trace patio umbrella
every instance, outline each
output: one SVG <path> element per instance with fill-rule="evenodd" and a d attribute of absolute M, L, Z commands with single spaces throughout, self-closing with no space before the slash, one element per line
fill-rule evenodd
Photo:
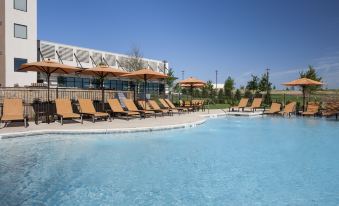
<path fill-rule="evenodd" d="M 190 78 L 183 80 L 179 82 L 182 87 L 190 87 L 191 93 L 191 102 L 192 100 L 193 92 L 193 88 L 200 88 L 204 86 L 205 86 L 206 83 L 203 81 L 192 77 L 188 77 Z"/>
<path fill-rule="evenodd" d="M 305 88 L 308 86 L 318 86 L 323 85 L 323 83 L 318 81 L 313 80 L 306 78 L 302 78 L 300 79 L 294 80 L 290 82 L 284 83 L 281 85 L 290 86 L 300 86 L 302 88 L 303 98 L 303 111 L 305 111 L 305 92 L 306 94 Z"/>
<path fill-rule="evenodd" d="M 105 78 L 109 76 L 114 77 L 119 77 L 123 75 L 128 74 L 128 72 L 115 68 L 110 67 L 101 65 L 98 66 L 93 68 L 86 69 L 81 71 L 81 74 L 83 74 L 95 76 L 99 78 L 101 90 L 102 90 L 102 111 L 104 111 L 104 104 L 105 100 L 104 95 L 104 82 Z"/>
<path fill-rule="evenodd" d="M 51 74 L 56 73 L 63 74 L 67 74 L 74 73 L 79 71 L 81 70 L 75 67 L 62 64 L 48 60 L 47 61 L 43 61 L 30 63 L 26 63 L 21 65 L 19 71 L 31 71 L 40 72 L 46 74 L 47 78 L 47 96 L 48 102 L 47 111 L 47 115 L 49 116 L 50 90 L 50 78 Z M 49 117 L 47 121 L 49 124 Z"/>
<path fill-rule="evenodd" d="M 123 75 L 123 77 L 127 77 L 137 79 L 144 80 L 144 93 L 145 105 L 146 103 L 146 88 L 147 82 L 148 80 L 161 79 L 166 79 L 168 76 L 162 73 L 158 72 L 148 69 L 142 69 L 135 71 L 130 73 L 130 74 Z M 146 104 L 145 107 L 146 109 Z"/>

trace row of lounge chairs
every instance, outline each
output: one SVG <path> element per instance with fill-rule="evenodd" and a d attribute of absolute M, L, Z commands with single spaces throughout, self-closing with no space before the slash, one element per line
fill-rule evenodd
<path fill-rule="evenodd" d="M 174 105 L 169 99 L 159 99 L 160 104 L 161 102 L 162 108 L 155 100 L 143 101 L 138 101 L 138 105 L 143 109 L 138 109 L 133 100 L 129 99 L 124 99 L 123 102 L 126 108 L 125 110 L 118 99 L 109 99 L 107 102 L 110 109 L 104 112 L 98 112 L 95 108 L 91 99 L 78 99 L 79 107 L 79 113 L 74 113 L 72 105 L 71 100 L 67 99 L 55 99 L 56 110 L 56 114 L 60 120 L 61 125 L 62 123 L 63 125 L 64 119 L 80 119 L 83 124 L 83 117 L 87 116 L 92 118 L 93 123 L 98 119 L 111 120 L 118 116 L 124 117 L 128 120 L 133 117 L 137 117 L 144 118 L 151 116 L 155 117 L 158 115 L 164 116 L 165 114 L 169 115 L 173 115 L 174 112 L 180 114 L 188 111 L 186 108 L 176 107 Z M 27 127 L 27 123 L 28 119 L 24 114 L 24 108 L 22 99 L 4 99 L 3 108 L 3 114 L 0 118 L 0 124 L 5 121 L 5 127 L 9 122 L 16 121 L 24 121 L 25 127 Z"/>
<path fill-rule="evenodd" d="M 254 98 L 251 106 L 249 107 L 247 107 L 249 100 L 248 98 L 242 98 L 239 103 L 238 106 L 231 107 L 230 106 L 229 111 L 233 111 L 237 110 L 239 112 L 240 110 L 244 111 L 246 107 L 252 111 L 254 111 L 260 108 L 261 108 L 262 100 L 262 98 Z"/>
<path fill-rule="evenodd" d="M 309 102 L 306 108 L 306 111 L 299 113 L 303 116 L 314 116 L 318 114 L 329 117 L 330 116 L 336 116 L 337 118 L 339 111 L 339 102 L 327 102 L 323 111 L 321 113 L 320 110 L 320 105 L 317 103 L 313 102 Z M 281 111 L 282 105 L 279 103 L 272 103 L 272 104 L 269 110 L 264 112 L 264 114 L 277 114 L 286 115 L 290 116 L 291 114 L 296 113 L 296 102 L 291 102 L 284 107 Z M 251 110 L 251 111 L 255 111 L 257 109 L 261 108 L 262 100 L 261 98 L 254 98 L 250 107 L 247 107 L 249 99 L 247 98 L 242 98 L 237 106 L 229 108 L 230 111 L 238 111 L 238 113 L 241 109 L 243 111 L 247 108 Z"/>

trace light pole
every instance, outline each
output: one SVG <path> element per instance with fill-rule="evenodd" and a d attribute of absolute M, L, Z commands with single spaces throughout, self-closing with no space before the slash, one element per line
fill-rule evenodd
<path fill-rule="evenodd" d="M 216 90 L 218 87 L 217 82 L 218 78 L 217 80 L 218 76 L 218 70 L 215 71 L 216 75 L 216 88 L 215 86 Z"/>
<path fill-rule="evenodd" d="M 267 86 L 266 97 L 266 104 L 269 104 L 269 98 L 268 100 L 269 94 L 269 73 L 270 69 L 268 67 L 266 70 L 267 79 L 267 83 L 266 88 Z"/>

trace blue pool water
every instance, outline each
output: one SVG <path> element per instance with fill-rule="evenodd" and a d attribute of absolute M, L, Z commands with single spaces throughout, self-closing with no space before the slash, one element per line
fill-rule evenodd
<path fill-rule="evenodd" d="M 339 122 L 322 120 L 311 118 L 300 119 L 296 118 L 287 119 L 281 118 L 230 118 L 210 120 L 196 128 L 146 133 L 87 135 L 50 135 L 0 140 L 0 205 L 238 205 L 339 205 Z"/>

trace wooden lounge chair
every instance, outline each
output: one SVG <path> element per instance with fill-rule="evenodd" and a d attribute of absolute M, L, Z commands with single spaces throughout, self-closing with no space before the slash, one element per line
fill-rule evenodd
<path fill-rule="evenodd" d="M 307 106 L 307 111 L 300 113 L 304 116 L 312 116 L 312 115 L 314 116 L 319 113 L 319 105 L 313 102 L 309 102 Z"/>
<path fill-rule="evenodd" d="M 322 111 L 322 115 L 326 117 L 328 117 L 335 116 L 337 120 L 338 119 L 339 109 L 339 102 L 335 102 L 336 101 L 332 102 L 326 102 L 325 105 L 324 111 Z"/>
<path fill-rule="evenodd" d="M 95 119 L 104 118 L 106 120 L 111 117 L 110 116 L 108 113 L 102 112 L 97 112 L 94 107 L 93 103 L 91 99 L 78 99 L 80 107 L 80 113 L 83 115 L 91 116 L 92 118 L 93 124 L 95 121 Z"/>
<path fill-rule="evenodd" d="M 125 111 L 122 107 L 118 99 L 109 99 L 107 100 L 111 109 L 112 114 L 113 118 L 113 120 L 116 115 L 123 115 L 127 117 L 127 120 L 131 119 L 129 117 L 137 116 L 141 117 L 140 113 L 139 112 L 129 111 Z"/>
<path fill-rule="evenodd" d="M 181 107 L 175 107 L 175 105 L 168 99 L 164 99 L 164 100 L 168 105 L 171 109 L 177 109 L 178 111 L 185 112 L 189 112 L 190 111 L 189 108 Z"/>
<path fill-rule="evenodd" d="M 279 103 L 272 103 L 272 104 L 269 110 L 264 112 L 264 114 L 275 114 L 279 113 L 281 108 L 281 104 Z"/>
<path fill-rule="evenodd" d="M 81 119 L 81 123 L 83 123 L 82 115 L 74 113 L 72 108 L 71 101 L 67 99 L 57 99 L 55 100 L 56 106 L 56 113 L 59 118 L 60 116 L 61 125 L 63 125 L 63 119 Z"/>
<path fill-rule="evenodd" d="M 296 102 L 292 102 L 288 104 L 287 104 L 284 109 L 283 111 L 279 112 L 281 115 L 287 115 L 291 116 L 292 113 L 295 113 L 296 109 Z"/>
<path fill-rule="evenodd" d="M 163 108 L 167 109 L 173 114 L 175 112 L 179 114 L 180 115 L 183 111 L 184 110 L 180 110 L 175 108 L 171 108 L 168 104 L 164 99 L 159 99 L 159 101 L 163 107 Z"/>
<path fill-rule="evenodd" d="M 3 114 L 0 118 L 0 125 L 1 125 L 3 121 L 5 124 L 5 128 L 8 124 L 8 122 L 17 121 L 23 121 L 26 128 L 27 126 L 27 117 L 24 113 L 23 99 L 4 99 L 3 108 Z"/>
<path fill-rule="evenodd" d="M 154 115 L 161 114 L 159 115 L 164 116 L 164 114 L 162 110 L 160 109 L 161 110 L 156 109 L 152 109 L 148 103 L 149 102 L 145 102 L 144 100 L 140 100 L 139 99 L 138 104 L 143 110 L 150 111 L 152 111 L 156 114 Z"/>
<path fill-rule="evenodd" d="M 142 115 L 145 119 L 148 116 L 154 115 L 156 118 L 155 112 L 151 111 L 143 110 L 139 110 L 134 103 L 132 99 L 124 99 L 123 101 L 127 109 L 132 112 L 139 112 L 141 116 Z"/>
<path fill-rule="evenodd" d="M 243 109 L 247 106 L 248 102 L 249 99 L 247 98 L 242 98 L 239 103 L 238 106 L 233 107 L 229 108 L 229 112 L 230 110 L 234 111 L 234 109 L 237 109 L 239 113 L 240 110 L 241 108 L 243 112 L 245 110 Z"/>
<path fill-rule="evenodd" d="M 254 98 L 251 106 L 247 108 L 251 109 L 250 110 L 254 112 L 255 111 L 257 110 L 255 109 L 261 108 L 262 98 Z"/>
<path fill-rule="evenodd" d="M 156 101 L 152 100 L 148 100 L 149 105 L 154 109 L 159 111 L 163 111 L 161 112 L 164 114 L 172 115 L 172 111 L 168 109 L 161 109 L 159 105 L 158 105 Z"/>

